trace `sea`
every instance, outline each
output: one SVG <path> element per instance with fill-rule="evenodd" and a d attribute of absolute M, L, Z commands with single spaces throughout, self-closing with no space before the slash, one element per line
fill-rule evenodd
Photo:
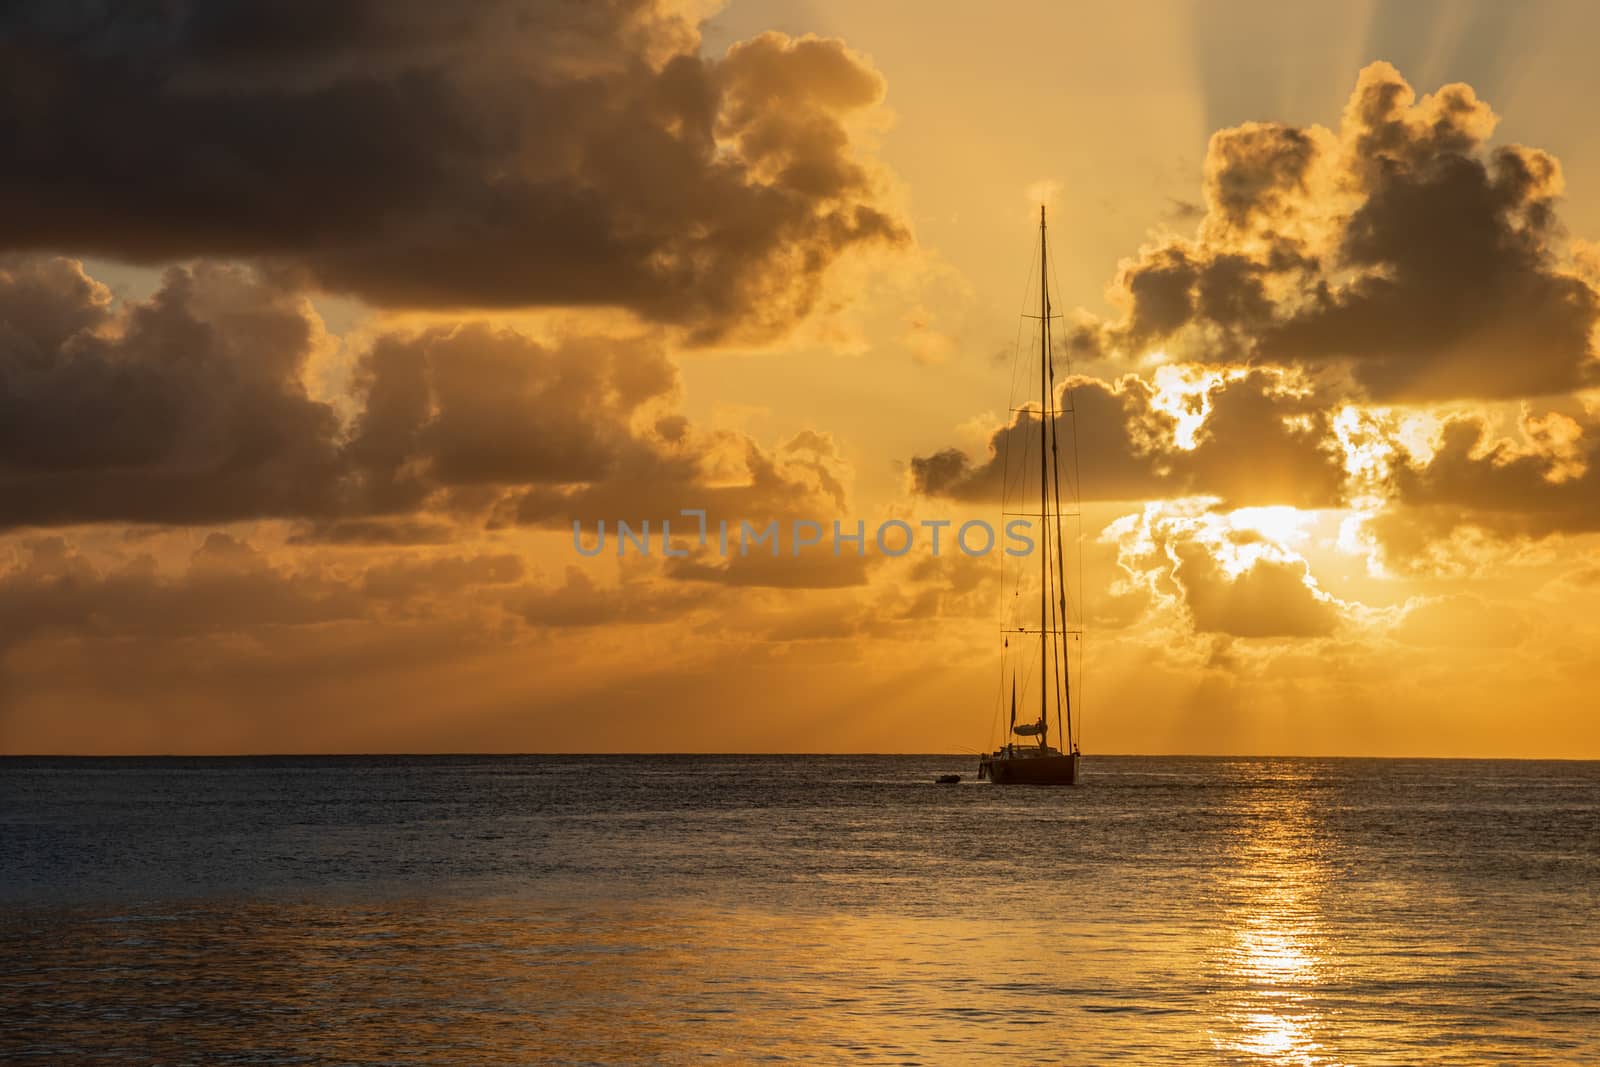
<path fill-rule="evenodd" d="M 0 759 L 0 1062 L 7 1064 L 968 1064 L 1600 1064 L 1600 762 L 1085 756 L 1083 783 L 1070 789 L 979 784 L 971 756 L 562 756 Z"/>

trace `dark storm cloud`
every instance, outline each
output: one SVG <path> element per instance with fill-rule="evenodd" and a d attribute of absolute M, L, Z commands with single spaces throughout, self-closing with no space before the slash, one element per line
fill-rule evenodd
<path fill-rule="evenodd" d="M 629 424 L 640 407 L 674 393 L 677 373 L 658 344 L 648 340 L 571 338 L 543 344 L 517 332 L 478 324 L 383 335 L 356 358 L 354 417 L 347 423 L 306 389 L 308 363 L 329 342 L 305 299 L 244 268 L 205 264 L 170 270 L 152 298 L 119 306 L 71 260 L 16 256 L 0 260 L 0 527 L 118 521 L 191 525 L 255 518 L 308 519 L 300 539 L 345 542 L 439 541 L 449 529 L 421 512 L 433 505 L 485 510 L 505 487 L 584 484 L 608 479 L 625 456 L 657 447 Z"/>
<path fill-rule="evenodd" d="M 1534 396 L 1565 392 L 1600 380 L 1592 341 L 1600 321 L 1600 294 L 1564 262 L 1556 205 L 1563 186 L 1557 161 L 1541 151 L 1513 144 L 1486 148 L 1497 118 L 1467 85 L 1451 85 L 1419 100 L 1393 67 L 1378 62 L 1362 72 L 1337 134 L 1321 128 L 1253 122 L 1214 134 L 1205 165 L 1205 215 L 1194 238 L 1170 238 L 1145 249 L 1119 272 L 1115 287 L 1128 311 L 1122 322 L 1105 327 L 1102 346 L 1132 356 L 1163 347 L 1176 358 L 1229 364 L 1243 360 L 1348 369 L 1359 392 L 1377 401 Z"/>
<path fill-rule="evenodd" d="M 15 258 L 0 262 L 0 485 L 0 526 L 122 519 L 191 523 L 254 515 L 324 513 L 336 509 L 341 463 L 335 443 L 339 422 L 330 406 L 310 399 L 301 379 L 318 331 L 301 300 L 238 269 L 208 266 L 169 270 L 157 295 L 114 315 L 106 294 L 66 260 Z"/>
<path fill-rule="evenodd" d="M 1261 351 L 1266 358 L 1353 359 L 1356 378 L 1373 396 L 1418 399 L 1459 396 L 1501 397 L 1565 392 L 1595 379 L 1590 337 L 1600 320 L 1600 294 L 1579 277 L 1558 271 L 1549 250 L 1553 235 L 1555 162 L 1537 151 L 1511 147 L 1498 149 L 1487 162 L 1456 155 L 1434 160 L 1425 170 L 1387 174 L 1348 222 L 1340 249 L 1339 263 L 1359 275 L 1341 290 L 1320 289 L 1296 314 L 1263 337 Z"/>
<path fill-rule="evenodd" d="M 883 79 L 839 42 L 768 34 L 736 45 L 722 59 L 701 59 L 694 28 L 648 1 L 509 0 L 463 7 L 403 0 L 336 3 L 181 3 L 128 7 L 42 2 L 10 5 L 0 17 L 0 143 L 8 147 L 0 182 L 4 247 L 100 254 L 145 263 L 197 256 L 252 257 L 377 304 L 421 307 L 622 306 L 654 320 L 686 325 L 696 339 L 779 333 L 812 306 L 829 264 L 852 246 L 903 240 L 907 232 L 880 201 L 871 169 L 856 156 L 846 121 L 882 98 Z"/>
<path fill-rule="evenodd" d="M 773 450 L 738 433 L 701 430 L 669 407 L 677 395 L 677 371 L 657 338 L 534 337 L 478 322 L 382 334 L 351 357 L 351 412 L 343 417 L 307 390 L 313 358 L 330 358 L 333 344 L 304 298 L 245 268 L 202 264 L 169 270 L 158 293 L 120 306 L 73 261 L 48 256 L 0 259 L 0 528 L 118 522 L 190 526 L 254 519 L 298 519 L 289 541 L 298 545 L 444 544 L 490 527 L 650 520 L 675 519 L 680 538 L 694 525 L 679 510 L 705 507 L 709 522 L 791 523 L 844 515 L 846 467 L 830 436 L 807 429 Z M 817 566 L 709 565 L 672 576 L 734 584 L 832 586 L 860 581 L 860 565 L 829 561 Z"/>
<path fill-rule="evenodd" d="M 1276 376 L 1257 370 L 1231 380 L 1220 380 L 1206 389 L 1207 413 L 1191 450 L 1175 444 L 1176 419 L 1155 404 L 1156 390 L 1150 383 L 1130 374 L 1113 384 L 1085 377 L 1072 380 L 1072 412 L 1058 415 L 1057 431 L 1063 441 L 1073 440 L 1080 455 L 1093 458 L 1082 474 L 1083 500 L 1128 500 L 1199 495 L 1218 496 L 1229 506 L 1290 504 L 1306 508 L 1337 505 L 1344 476 L 1338 456 L 1324 445 L 1330 433 L 1324 397 L 1284 389 Z M 1038 418 L 1025 412 L 991 438 L 987 460 L 975 465 L 961 450 L 949 449 L 910 460 L 914 487 L 923 494 L 975 501 L 999 501 L 1003 479 L 1012 499 L 1031 499 L 1037 494 Z"/>
<path fill-rule="evenodd" d="M 627 422 L 637 406 L 676 388 L 676 372 L 660 348 L 650 343 L 578 338 L 548 347 L 514 331 L 470 324 L 380 338 L 361 359 L 357 377 L 366 401 L 345 452 L 378 499 L 413 508 L 435 487 L 578 483 L 604 479 L 623 451 L 636 447 Z"/>

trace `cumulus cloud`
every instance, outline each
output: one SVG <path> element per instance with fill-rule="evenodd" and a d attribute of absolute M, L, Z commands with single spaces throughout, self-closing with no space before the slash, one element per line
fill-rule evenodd
<path fill-rule="evenodd" d="M 805 429 L 773 448 L 737 431 L 702 429 L 677 411 L 678 373 L 656 333 L 627 338 L 560 335 L 547 339 L 477 321 L 381 333 L 351 353 L 350 393 L 339 409 L 307 391 L 308 363 L 335 344 L 304 297 L 254 269 L 203 262 L 169 271 L 152 297 L 119 305 L 75 261 L 53 257 L 9 257 L 0 277 L 0 528 L 122 522 L 189 527 L 261 519 L 291 520 L 288 544 L 299 546 L 412 546 L 471 541 L 486 529 L 607 522 L 655 523 L 651 551 L 659 553 L 660 519 L 675 519 L 679 541 L 699 530 L 681 508 L 705 508 L 708 527 L 730 523 L 736 552 L 741 520 L 783 528 L 784 559 L 707 556 L 696 543 L 693 558 L 673 560 L 666 576 L 703 583 L 810 588 L 862 584 L 872 561 L 814 550 L 798 561 L 788 555 L 793 522 L 845 519 L 850 471 L 831 435 Z M 374 597 L 402 581 L 392 574 L 371 586 Z"/>
<path fill-rule="evenodd" d="M 363 403 L 344 451 L 354 476 L 362 477 L 374 505 L 415 508 L 437 488 L 588 482 L 606 477 L 625 452 L 638 447 L 629 422 L 644 403 L 667 396 L 676 389 L 676 371 L 659 345 L 649 340 L 570 338 L 554 344 L 543 344 L 522 333 L 476 322 L 412 333 L 381 335 L 359 359 L 355 381 Z"/>
<path fill-rule="evenodd" d="M 1121 317 L 1105 322 L 1080 312 L 1064 347 L 1094 360 L 1103 377 L 1074 380 L 1075 415 L 1062 414 L 1059 432 L 1080 445 L 1083 499 L 1169 500 L 1206 495 L 1221 509 L 1261 505 L 1351 509 L 1342 547 L 1370 553 L 1372 573 L 1468 574 L 1522 542 L 1600 529 L 1596 410 L 1589 388 L 1600 381 L 1600 277 L 1591 243 L 1567 238 L 1557 214 L 1564 185 L 1558 161 L 1534 147 L 1490 142 L 1500 120 L 1469 86 L 1456 83 L 1420 97 L 1388 63 L 1363 69 L 1336 128 L 1255 121 L 1214 133 L 1203 165 L 1202 206 L 1191 234 L 1161 236 L 1120 265 L 1109 291 Z M 1037 419 L 1025 412 L 994 432 L 987 455 L 975 460 L 951 447 L 911 459 L 912 484 L 922 494 L 979 502 L 1032 497 L 1029 469 L 1037 460 Z M 1138 374 L 1116 374 L 1130 360 L 1142 367 Z"/>
<path fill-rule="evenodd" d="M 0 526 L 118 519 L 206 523 L 245 515 L 323 513 L 336 509 L 340 468 L 336 439 L 340 422 L 331 406 L 310 397 L 302 378 L 307 360 L 323 340 L 320 323 L 302 298 L 235 268 L 210 265 L 170 269 L 155 296 L 125 309 L 114 309 L 107 294 L 71 260 L 8 258 L 0 267 L 0 426 Z"/>
<path fill-rule="evenodd" d="M 416 0 L 317 6 L 243 1 L 116 8 L 43 2 L 9 5 L 0 17 L 0 139 L 12 147 L 0 183 L 0 199 L 28 210 L 10 212 L 0 248 L 96 254 L 152 264 L 196 256 L 255 259 L 380 305 L 447 308 L 610 305 L 687 328 L 697 340 L 778 334 L 812 307 L 828 267 L 850 248 L 903 242 L 908 231 L 883 199 L 875 165 L 860 152 L 851 130 L 883 97 L 884 81 L 866 60 L 837 41 L 767 34 L 735 45 L 721 58 L 702 58 L 695 26 L 653 0 L 499 0 L 458 10 Z"/>
<path fill-rule="evenodd" d="M 1185 613 L 1194 632 L 1244 638 L 1310 638 L 1330 635 L 1339 627 L 1348 606 L 1320 588 L 1302 554 L 1282 538 L 1261 530 L 1246 511 L 1227 515 L 1214 510 L 1212 501 L 1187 501 L 1174 504 L 1152 504 L 1109 525 L 1100 536 L 1118 547 L 1117 564 L 1126 578 L 1117 591 L 1124 596 L 1141 589 L 1152 603 Z"/>
<path fill-rule="evenodd" d="M 1348 373 L 1358 394 L 1379 401 L 1534 396 L 1568 391 L 1598 380 L 1594 341 L 1600 321 L 1600 293 L 1566 256 L 1556 208 L 1563 186 L 1559 163 L 1544 151 L 1515 144 L 1487 146 L 1498 117 L 1467 85 L 1450 85 L 1420 98 L 1390 65 L 1377 62 L 1362 71 L 1338 130 L 1258 122 L 1219 131 L 1211 139 L 1204 168 L 1205 213 L 1193 236 L 1159 240 L 1122 265 L 1111 294 L 1126 307 L 1122 320 L 1102 326 L 1099 347 L 1131 358 L 1159 349 L 1184 360 L 1224 363 L 1254 361 Z"/>
<path fill-rule="evenodd" d="M 425 543 L 446 540 L 456 519 L 538 523 L 676 515 L 681 507 L 706 506 L 715 520 L 833 517 L 843 509 L 849 470 L 829 435 L 808 429 L 772 450 L 741 433 L 701 429 L 673 409 L 678 375 L 658 337 L 561 336 L 549 341 L 481 322 L 382 333 L 354 354 L 349 416 L 307 391 L 307 362 L 332 343 L 304 297 L 249 269 L 204 263 L 170 270 L 152 298 L 120 306 L 72 260 L 22 256 L 0 266 L 0 526 L 123 521 L 195 525 L 263 517 L 305 520 L 295 539 L 347 543 Z"/>
<path fill-rule="evenodd" d="M 205 263 L 169 270 L 153 297 L 120 306 L 72 260 L 13 256 L 0 266 L 0 526 L 116 521 L 198 524 L 267 517 L 308 519 L 332 540 L 437 540 L 438 524 L 417 513 L 477 488 L 578 483 L 607 477 L 625 452 L 651 448 L 630 426 L 637 412 L 676 391 L 676 370 L 655 340 L 575 337 L 544 343 L 516 331 L 476 323 L 381 335 L 356 356 L 354 418 L 348 422 L 306 387 L 307 363 L 331 342 L 305 297 L 247 268 Z"/>
<path fill-rule="evenodd" d="M 649 693 L 718 676 L 805 643 L 809 671 L 880 637 L 969 656 L 992 631 L 995 561 L 831 555 L 831 519 L 854 520 L 850 450 L 816 427 L 771 442 L 683 415 L 673 344 L 779 333 L 812 305 L 838 256 L 905 236 L 855 131 L 884 95 L 871 64 L 837 42 L 764 35 L 705 60 L 691 25 L 650 3 L 489 4 L 462 11 L 404 3 L 341 6 L 339 17 L 282 6 L 169 4 L 151 13 L 13 6 L 0 49 L 0 132 L 20 148 L 0 192 L 21 204 L 0 251 L 0 528 L 86 526 L 0 537 L 0 638 L 10 705 L 47 724 L 59 705 L 144 708 L 169 736 L 240 703 L 264 724 L 290 708 L 392 708 L 413 702 L 420 680 L 437 706 L 523 713 L 584 692 L 600 707 L 626 672 L 659 662 Z M 1349 508 L 1372 549 L 1413 577 L 1454 549 L 1599 530 L 1595 407 L 1561 394 L 1592 380 L 1597 261 L 1587 245 L 1564 258 L 1556 161 L 1528 147 L 1490 145 L 1494 114 L 1464 86 L 1418 99 L 1390 67 L 1366 70 L 1339 129 L 1249 123 L 1213 138 L 1190 235 L 1157 240 L 1116 275 L 1117 321 L 1073 317 L 1064 344 L 1102 375 L 1075 378 L 1058 430 L 1084 457 L 1075 501 L 1155 501 L 1082 546 L 1089 582 L 1072 610 L 1136 676 L 1154 662 L 1246 672 L 1273 658 L 1284 679 L 1328 670 L 1320 656 L 1379 646 L 1471 651 L 1525 642 L 1533 626 L 1499 627 L 1504 606 L 1475 596 L 1413 597 L 1376 627 L 1341 570 L 1337 597 L 1314 576 L 1298 508 Z M 657 323 L 608 337 L 508 328 L 465 315 L 455 324 L 388 328 L 342 347 L 305 299 L 315 287 L 408 307 L 619 305 Z M 914 489 L 963 507 L 1011 493 L 1035 497 L 1038 420 L 1025 412 L 992 429 L 984 455 L 938 448 L 909 462 Z M 652 520 L 652 560 L 599 558 L 549 575 L 525 561 L 566 546 L 572 521 Z M 58 247 L 153 263 L 183 256 L 150 298 L 119 302 Z M 737 551 L 738 520 L 823 523 L 824 544 L 801 555 Z M 700 546 L 688 506 L 735 527 L 729 557 Z M 318 391 L 329 359 L 350 372 L 346 396 Z M 687 558 L 660 557 L 662 517 Z M 905 676 L 931 680 L 921 646 Z M 89 159 L 120 161 L 114 184 Z M 121 539 L 108 523 L 146 524 Z"/>
<path fill-rule="evenodd" d="M 1327 601 L 1317 597 L 1315 587 L 1307 584 L 1308 571 L 1303 564 L 1266 559 L 1258 560 L 1236 576 L 1228 577 L 1204 544 L 1185 542 L 1172 548 L 1178 560 L 1170 576 L 1183 589 L 1196 631 L 1222 633 L 1240 637 L 1301 637 L 1324 636 L 1334 631 L 1339 615 Z"/>
<path fill-rule="evenodd" d="M 1327 399 L 1270 369 L 1231 368 L 1224 372 L 1168 367 L 1151 379 L 1129 374 L 1112 381 L 1077 376 L 1068 382 L 1055 429 L 1061 441 L 1073 441 L 1081 459 L 1081 488 L 1064 462 L 1064 492 L 1085 500 L 1130 500 L 1210 495 L 1236 506 L 1290 504 L 1312 508 L 1338 504 L 1345 475 L 1337 451 L 1330 448 Z M 1009 500 L 1032 500 L 1038 493 L 1039 418 L 1036 411 L 1022 411 L 991 437 L 987 458 L 975 463 L 960 449 L 949 448 L 909 461 L 914 488 L 920 493 L 972 501 L 999 502 L 1003 485 Z"/>
<path fill-rule="evenodd" d="M 1356 527 L 1382 569 L 1414 575 L 1467 575 L 1523 559 L 1546 539 L 1600 532 L 1600 426 L 1592 412 L 1582 409 L 1543 411 L 1525 404 L 1512 426 L 1482 410 L 1451 413 L 1437 419 L 1430 434 L 1406 434 L 1375 419 L 1359 447 L 1374 460 L 1375 494 Z"/>
<path fill-rule="evenodd" d="M 1551 412 L 1543 416 L 1524 415 L 1517 438 L 1495 435 L 1481 416 L 1460 416 L 1444 421 L 1431 455 L 1419 459 L 1402 450 L 1394 469 L 1394 492 L 1398 505 L 1421 510 L 1449 509 L 1463 521 L 1474 522 L 1506 533 L 1532 536 L 1600 530 L 1600 422 Z"/>

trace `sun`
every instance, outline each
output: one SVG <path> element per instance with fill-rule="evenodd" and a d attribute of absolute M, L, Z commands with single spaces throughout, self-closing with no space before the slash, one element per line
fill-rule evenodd
<path fill-rule="evenodd" d="M 1309 527 L 1315 523 L 1317 517 L 1314 512 L 1304 511 L 1292 506 L 1276 505 L 1238 508 L 1229 513 L 1228 522 L 1234 529 L 1254 532 L 1275 543 L 1286 546 L 1307 540 L 1310 536 Z"/>

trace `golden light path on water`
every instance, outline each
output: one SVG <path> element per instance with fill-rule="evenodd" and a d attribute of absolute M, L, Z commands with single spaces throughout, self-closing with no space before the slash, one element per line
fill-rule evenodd
<path fill-rule="evenodd" d="M 1260 804 L 1230 850 L 1233 873 L 1223 893 L 1232 899 L 1220 924 L 1227 936 L 1213 960 L 1234 989 L 1218 1010 L 1225 1027 L 1214 1027 L 1208 1032 L 1216 1049 L 1265 1058 L 1277 1063 L 1311 1065 L 1327 1063 L 1318 1034 L 1331 1022 L 1312 1004 L 1311 995 L 1329 978 L 1330 960 L 1321 914 L 1322 895 L 1330 880 L 1307 799 L 1302 793 L 1272 792 L 1270 801 Z"/>

